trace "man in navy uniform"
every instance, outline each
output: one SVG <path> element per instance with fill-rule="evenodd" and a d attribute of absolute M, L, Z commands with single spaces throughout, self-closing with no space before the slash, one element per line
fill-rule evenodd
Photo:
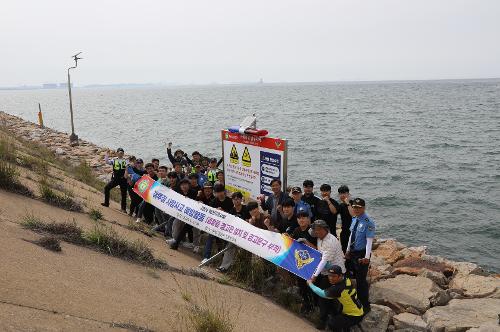
<path fill-rule="evenodd" d="M 367 280 L 367 276 L 372 248 L 373 240 L 375 236 L 375 224 L 365 212 L 365 201 L 360 198 L 355 198 L 351 204 L 354 216 L 350 228 L 351 233 L 349 239 L 349 245 L 345 254 L 346 260 L 346 267 L 356 280 L 356 285 L 359 299 L 363 305 L 365 314 L 370 311 L 369 294 L 369 286 Z"/>

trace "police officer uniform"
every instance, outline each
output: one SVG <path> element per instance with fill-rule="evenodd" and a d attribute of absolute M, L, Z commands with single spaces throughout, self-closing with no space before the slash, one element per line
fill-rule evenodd
<path fill-rule="evenodd" d="M 375 224 L 371 218 L 365 213 L 353 218 L 350 229 L 351 234 L 348 251 L 350 256 L 346 263 L 346 268 L 356 280 L 356 285 L 359 298 L 365 308 L 365 312 L 369 310 L 370 306 L 368 298 L 369 294 L 369 286 L 366 278 L 368 273 L 369 264 L 361 264 L 358 260 L 365 258 L 369 258 L 371 251 L 371 245 L 368 254 L 366 250 L 367 244 L 370 243 L 375 236 Z M 362 198 L 357 198 L 352 201 L 352 206 L 365 206 L 365 202 Z"/>
<path fill-rule="evenodd" d="M 122 158 L 116 158 L 110 161 L 113 168 L 113 172 L 111 181 L 104 187 L 105 198 L 103 206 L 109 206 L 110 194 L 111 189 L 115 188 L 116 186 L 120 186 L 121 196 L 121 208 L 124 212 L 126 210 L 126 206 L 127 188 L 128 184 L 126 178 L 124 177 L 127 164 L 126 160 Z M 124 151 L 120 147 L 117 151 Z"/>

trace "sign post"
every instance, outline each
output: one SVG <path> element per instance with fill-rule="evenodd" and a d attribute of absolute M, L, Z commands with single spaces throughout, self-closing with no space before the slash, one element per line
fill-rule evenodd
<path fill-rule="evenodd" d="M 287 181 L 287 141 L 279 138 L 265 137 L 230 132 L 223 129 L 221 133 L 222 139 L 224 165 L 225 187 L 228 192 L 234 192 L 239 191 L 247 198 L 256 199 L 260 194 L 269 195 L 272 193 L 270 185 L 271 181 L 275 179 L 281 180 L 283 191 L 286 191 Z"/>

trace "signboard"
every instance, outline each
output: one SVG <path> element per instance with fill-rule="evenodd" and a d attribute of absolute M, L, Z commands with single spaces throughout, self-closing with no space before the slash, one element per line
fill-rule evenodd
<path fill-rule="evenodd" d="M 240 191 L 245 197 L 255 199 L 261 194 L 268 195 L 272 193 L 270 184 L 273 179 L 280 179 L 282 183 L 282 188 L 285 192 L 286 186 L 287 164 L 287 141 L 280 138 L 262 137 L 237 133 L 232 133 L 226 130 L 222 130 L 222 139 L 224 162 L 225 187 L 230 192 Z"/>
<path fill-rule="evenodd" d="M 207 233 L 232 243 L 285 269 L 304 279 L 310 279 L 321 261 L 321 252 L 296 241 L 287 236 L 255 227 L 244 220 L 220 210 L 213 208 L 202 203 L 188 198 L 170 189 L 144 174 L 135 184 L 134 191 L 146 201 L 170 215 Z"/>

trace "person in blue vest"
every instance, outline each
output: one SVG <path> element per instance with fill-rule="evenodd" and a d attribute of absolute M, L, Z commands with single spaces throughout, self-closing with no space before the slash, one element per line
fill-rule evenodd
<path fill-rule="evenodd" d="M 330 317 L 328 321 L 328 327 L 333 331 L 337 332 L 349 331 L 349 328 L 361 322 L 363 318 L 364 314 L 363 306 L 357 297 L 356 290 L 352 282 L 349 278 L 345 277 L 340 266 L 334 265 L 328 270 L 328 281 L 330 286 L 324 290 L 314 285 L 312 280 L 308 280 L 307 283 L 314 293 L 322 298 L 329 299 L 337 299 L 341 306 L 341 311 L 336 308 L 331 308 L 332 315 Z"/>
<path fill-rule="evenodd" d="M 104 191 L 105 196 L 104 203 L 101 203 L 102 206 L 109 207 L 110 193 L 111 189 L 115 188 L 116 186 L 120 186 L 121 196 L 121 211 L 126 213 L 126 205 L 127 191 L 128 183 L 125 177 L 125 171 L 127 167 L 127 162 L 124 158 L 124 152 L 123 148 L 117 148 L 117 158 L 110 159 L 106 153 L 105 158 L 105 163 L 113 166 L 113 171 L 111 181 L 105 186 Z"/>
<path fill-rule="evenodd" d="M 346 262 L 346 266 L 351 275 L 356 279 L 356 285 L 359 298 L 364 308 L 365 313 L 370 312 L 369 293 L 369 286 L 367 281 L 367 277 L 372 249 L 373 240 L 375 236 L 375 222 L 365 213 L 365 201 L 360 198 L 355 198 L 351 204 L 354 217 L 353 217 L 350 229 L 351 233 L 349 239 L 349 245 L 345 254 Z"/>

